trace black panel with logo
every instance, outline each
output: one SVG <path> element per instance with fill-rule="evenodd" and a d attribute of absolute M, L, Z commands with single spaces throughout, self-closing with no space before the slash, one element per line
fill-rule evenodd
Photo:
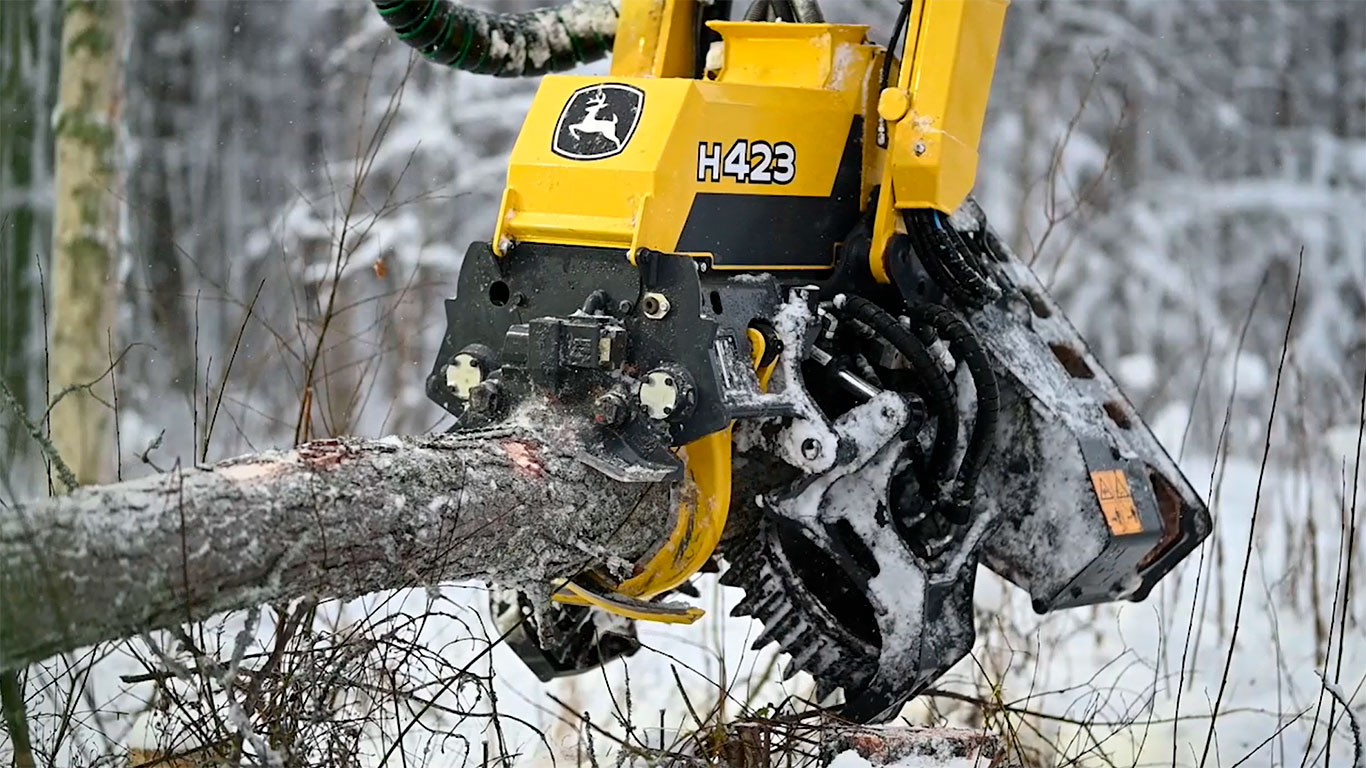
<path fill-rule="evenodd" d="M 552 149 L 557 155 L 574 160 L 597 160 L 617 155 L 626 147 L 639 124 L 644 104 L 644 93 L 636 87 L 617 83 L 602 83 L 579 89 L 570 96 L 558 119 L 552 142 Z"/>

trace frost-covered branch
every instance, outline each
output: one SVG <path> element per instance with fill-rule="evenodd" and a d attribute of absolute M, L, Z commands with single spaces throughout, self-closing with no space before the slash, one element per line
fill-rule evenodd
<path fill-rule="evenodd" d="M 0 670 L 16 668 L 73 648 L 202 619 L 215 613 L 303 595 L 347 598 L 381 590 L 453 580 L 484 579 L 512 585 L 569 576 L 596 559 L 618 557 L 631 561 L 648 550 L 671 526 L 668 485 L 617 483 L 576 460 L 573 442 L 554 438 L 549 430 L 500 429 L 474 433 L 413 438 L 327 440 L 224 461 L 206 468 L 179 470 L 123 483 L 79 489 L 68 496 L 17 506 L 0 517 Z"/>

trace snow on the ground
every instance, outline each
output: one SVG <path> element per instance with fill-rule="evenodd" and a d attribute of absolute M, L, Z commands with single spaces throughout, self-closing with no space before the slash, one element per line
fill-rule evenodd
<path fill-rule="evenodd" d="M 1081 720 L 1128 723 L 1133 725 L 1096 728 L 1105 743 L 1099 747 L 1078 727 L 1054 724 L 1054 738 L 1101 763 L 1102 755 L 1118 764 L 1198 764 L 1209 729 L 1208 715 L 1219 692 L 1237 614 L 1242 571 L 1258 481 L 1257 465 L 1235 460 L 1226 465 L 1216 509 L 1216 535 L 1198 552 L 1143 603 L 1110 605 L 1040 617 L 1030 616 L 1024 595 L 988 579 L 978 588 L 979 658 L 1006 661 L 1004 697 L 1029 708 Z M 1325 726 L 1318 726 L 1314 750 L 1309 750 L 1312 716 L 1321 689 L 1315 671 L 1321 667 L 1338 559 L 1340 509 L 1294 473 L 1272 471 L 1264 481 L 1262 504 L 1245 584 L 1242 611 L 1210 758 L 1227 765 L 1260 748 L 1256 760 L 1278 764 L 1319 751 Z M 1342 686 L 1359 695 L 1366 670 L 1366 638 L 1358 624 L 1345 631 Z M 1199 487 L 1212 475 L 1208 459 L 1187 460 L 1185 470 Z M 1347 727 L 1339 723 L 1334 764 L 1350 755 Z M 980 622 L 983 616 L 1001 616 L 1005 631 L 992 632 Z M 942 683 L 946 688 L 972 673 L 961 666 Z M 1262 745 L 1283 725 L 1307 708 L 1308 714 Z M 1197 596 L 1196 578 L 1202 564 L 1205 575 Z M 1359 617 L 1361 601 L 1354 599 L 1354 614 Z"/>

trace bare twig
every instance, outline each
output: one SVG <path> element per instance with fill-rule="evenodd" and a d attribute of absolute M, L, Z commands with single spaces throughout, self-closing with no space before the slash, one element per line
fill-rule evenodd
<path fill-rule="evenodd" d="M 1204 768 L 1214 736 L 1218 713 L 1226 691 L 1239 631 L 1246 590 L 1246 583 L 1256 540 L 1257 523 L 1263 486 L 1274 432 L 1275 417 L 1286 359 L 1291 341 L 1291 333 L 1299 299 L 1299 290 L 1303 269 L 1303 248 L 1301 248 L 1283 342 L 1266 429 L 1266 437 L 1254 499 L 1239 590 L 1224 668 L 1212 710 L 1212 717 L 1201 754 L 1200 767 Z"/>
<path fill-rule="evenodd" d="M 0 382 L 0 398 L 5 406 L 33 438 L 48 461 L 57 473 L 60 480 L 66 489 L 75 489 L 78 485 L 76 477 L 42 429 L 30 421 L 22 405 L 2 379 Z"/>
<path fill-rule="evenodd" d="M 226 369 L 221 380 L 210 417 L 207 425 L 200 458 L 200 462 L 207 462 L 209 449 L 215 424 L 232 369 L 241 345 L 246 326 L 253 315 L 255 305 L 266 282 L 264 278 L 259 284 L 251 300 L 246 309 L 238 330 Z"/>
<path fill-rule="evenodd" d="M 1315 672 L 1319 675 L 1323 687 L 1337 704 L 1341 705 L 1344 709 L 1352 731 L 1354 747 L 1353 768 L 1366 768 L 1366 747 L 1364 747 L 1362 728 L 1355 713 L 1351 707 L 1350 701 L 1338 684 L 1330 683 L 1321 673 Z M 1331 742 L 1331 725 L 1328 737 Z"/>
<path fill-rule="evenodd" d="M 1358 494 L 1361 486 L 1360 474 L 1363 462 L 1363 438 L 1366 434 L 1366 370 L 1363 374 L 1361 399 L 1353 475 L 1352 495 L 1346 537 L 1346 572 L 1342 582 L 1342 611 L 1339 618 L 1337 647 L 1338 653 L 1334 674 L 1334 687 L 1330 688 L 1325 679 L 1324 685 L 1334 696 L 1334 704 L 1330 706 L 1329 721 L 1330 735 L 1336 719 L 1336 705 L 1341 696 L 1341 691 L 1337 688 L 1341 683 L 1342 663 L 1345 650 L 1345 631 L 1351 604 L 1352 570 L 1356 544 Z M 1360 726 L 1347 702 L 1343 701 L 1347 717 L 1351 718 L 1352 727 L 1356 741 L 1356 758 L 1355 765 L 1359 768 L 1362 764 L 1362 744 Z M 1331 755 L 1331 737 L 1327 748 Z M 1330 762 L 1326 757 L 1324 762 Z"/>
<path fill-rule="evenodd" d="M 137 343 L 133 343 L 126 346 L 116 358 L 111 359 L 110 365 L 105 369 L 94 379 L 84 382 L 71 384 L 65 387 L 50 399 L 43 417 L 45 421 L 50 417 L 52 410 L 67 396 L 79 391 L 84 391 L 94 396 L 92 390 L 107 377 L 111 376 L 117 366 L 122 362 L 124 357 L 135 347 L 148 345 Z M 101 399 L 101 403 L 107 407 L 112 407 L 112 403 L 104 403 Z"/>

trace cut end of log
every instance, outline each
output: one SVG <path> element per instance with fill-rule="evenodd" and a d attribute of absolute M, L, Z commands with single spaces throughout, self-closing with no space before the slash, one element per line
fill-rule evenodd
<path fill-rule="evenodd" d="M 969 729 L 903 726 L 880 728 L 850 727 L 836 729 L 825 768 L 992 768 L 1015 768 L 1000 737 L 993 733 Z"/>
<path fill-rule="evenodd" d="M 503 449 L 507 454 L 515 470 L 530 478 L 539 479 L 545 477 L 545 469 L 535 444 L 513 439 L 508 439 L 501 442 Z"/>
<path fill-rule="evenodd" d="M 219 469 L 218 473 L 225 479 L 242 484 L 269 480 L 279 475 L 284 470 L 279 461 L 253 461 L 225 466 Z"/>

